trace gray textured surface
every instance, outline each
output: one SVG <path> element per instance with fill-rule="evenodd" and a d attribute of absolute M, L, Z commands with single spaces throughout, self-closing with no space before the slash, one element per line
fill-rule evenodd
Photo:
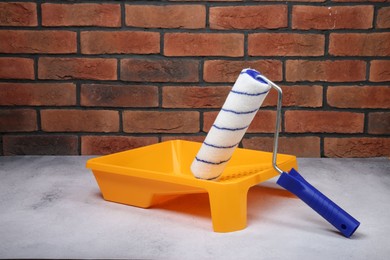
<path fill-rule="evenodd" d="M 389 158 L 357 159 L 299 159 L 300 173 L 315 186 L 363 223 L 350 240 L 338 233 L 325 221 L 302 202 L 277 187 L 272 180 L 251 189 L 248 196 L 248 226 L 245 230 L 229 233 L 213 233 L 207 196 L 203 195 L 184 196 L 151 209 L 143 209 L 107 202 L 101 198 L 98 187 L 91 172 L 85 168 L 85 161 L 91 157 L 51 156 L 28 156 L 24 157 L 0 157 L 0 258 L 117 258 L 194 259 L 206 258 L 223 259 L 390 259 L 390 248 L 387 243 L 390 232 L 390 164 Z"/>

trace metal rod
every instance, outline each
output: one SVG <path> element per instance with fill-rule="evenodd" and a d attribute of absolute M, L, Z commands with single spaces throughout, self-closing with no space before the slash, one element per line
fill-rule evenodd
<path fill-rule="evenodd" d="M 272 160 L 273 168 L 280 174 L 284 173 L 283 172 L 277 165 L 277 154 L 278 146 L 279 132 L 281 121 L 282 100 L 282 89 L 277 85 L 264 76 L 262 75 L 258 77 L 260 77 L 265 80 L 268 84 L 278 92 L 277 107 L 276 124 L 274 136 L 273 155 Z"/>

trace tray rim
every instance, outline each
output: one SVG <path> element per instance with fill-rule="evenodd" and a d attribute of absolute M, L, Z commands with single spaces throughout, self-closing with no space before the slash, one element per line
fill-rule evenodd
<path fill-rule="evenodd" d="M 260 177 L 258 175 L 266 175 L 266 180 L 279 175 L 272 167 L 272 162 L 270 161 L 269 165 L 270 167 L 262 171 L 255 172 L 239 178 L 233 182 L 216 180 L 212 181 L 208 180 L 198 179 L 191 175 L 184 174 L 180 175 L 146 169 L 110 164 L 99 162 L 102 158 L 106 159 L 110 157 L 115 157 L 119 155 L 133 152 L 137 150 L 146 149 L 150 149 L 151 146 L 166 145 L 167 143 L 184 142 L 201 145 L 203 143 L 192 141 L 183 140 L 177 139 L 179 140 L 170 140 L 162 142 L 115 153 L 96 157 L 87 160 L 86 167 L 94 171 L 104 172 L 108 174 L 112 174 L 124 176 L 135 177 L 146 179 L 195 186 L 205 186 L 202 184 L 213 185 L 222 185 L 235 184 L 251 180 L 251 179 Z M 297 165 L 296 156 L 285 154 L 278 154 L 279 158 L 282 156 L 283 160 L 277 164 L 282 169 L 292 164 Z M 238 149 L 261 154 L 261 153 L 269 155 L 273 153 L 244 148 L 236 148 Z M 266 181 L 264 180 L 260 180 L 259 182 Z M 224 178 L 222 174 L 220 178 Z M 259 165 L 265 164 L 261 163 Z"/>

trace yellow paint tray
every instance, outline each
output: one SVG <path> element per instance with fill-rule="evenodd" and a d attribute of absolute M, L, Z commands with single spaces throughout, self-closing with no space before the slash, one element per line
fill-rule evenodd
<path fill-rule="evenodd" d="M 92 169 L 104 199 L 110 201 L 145 208 L 152 206 L 174 196 L 179 196 L 183 194 L 208 193 L 210 202 L 212 220 L 214 232 L 228 232 L 245 229 L 247 221 L 247 193 L 250 187 L 280 174 L 272 166 L 272 153 L 239 148 L 237 148 L 220 178 L 215 181 L 196 179 L 190 171 L 190 166 L 202 143 L 178 140 L 174 140 L 91 159 L 87 161 L 87 168 Z M 291 155 L 277 154 L 277 164 L 281 169 L 286 170 L 297 167 L 296 157 Z"/>

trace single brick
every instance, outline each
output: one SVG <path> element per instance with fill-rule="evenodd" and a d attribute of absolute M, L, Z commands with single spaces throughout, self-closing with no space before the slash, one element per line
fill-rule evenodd
<path fill-rule="evenodd" d="M 235 82 L 240 73 L 242 69 L 250 67 L 259 71 L 264 75 L 267 75 L 267 78 L 274 81 L 282 81 L 282 62 L 277 60 L 267 60 L 245 61 L 216 60 L 206 60 L 204 63 L 204 68 L 203 77 L 206 82 Z"/>
<path fill-rule="evenodd" d="M 373 157 L 390 156 L 390 138 L 380 138 L 358 137 L 352 138 L 324 138 L 324 155 L 327 157 Z"/>
<path fill-rule="evenodd" d="M 325 39 L 324 35 L 314 34 L 306 34 L 284 33 L 257 33 L 255 34 L 250 34 L 248 38 L 248 54 L 251 56 L 322 56 L 324 53 L 325 43 Z"/>
<path fill-rule="evenodd" d="M 218 33 L 166 33 L 164 39 L 164 54 L 168 56 L 217 56 L 240 57 L 244 56 L 244 35 L 235 33 L 226 34 Z"/>
<path fill-rule="evenodd" d="M 65 4 L 44 3 L 41 5 L 42 11 L 42 26 L 88 26 L 111 27 L 121 27 L 121 12 L 119 4 L 103 4 L 87 3 Z"/>
<path fill-rule="evenodd" d="M 141 54 L 152 54 L 160 52 L 160 34 L 157 32 L 129 31 L 118 31 L 114 32 L 108 31 L 86 31 L 81 33 L 81 52 L 84 54 L 114 54 L 118 53 Z"/>
<path fill-rule="evenodd" d="M 206 9 L 204 5 L 126 5 L 126 26 L 149 28 L 169 28 L 192 29 L 196 29 L 205 28 L 206 22 Z"/>
<path fill-rule="evenodd" d="M 37 130 L 37 114 L 35 110 L 29 109 L 2 109 L 0 112 L 0 132 L 31 132 Z"/>
<path fill-rule="evenodd" d="M 4 155 L 70 155 L 78 155 L 78 136 L 60 135 L 22 135 L 14 136 L 4 136 Z"/>
<path fill-rule="evenodd" d="M 17 30 L 5 30 L 0 32 L 0 38 L 2 39 L 0 42 L 0 52 L 3 53 L 71 53 L 76 53 L 77 49 L 76 36 L 76 32 L 68 31 L 39 31 Z"/>
<path fill-rule="evenodd" d="M 292 133 L 362 133 L 364 125 L 364 114 L 362 113 L 347 112 L 325 111 L 298 111 L 295 110 L 291 111 L 285 111 L 285 131 Z"/>
<path fill-rule="evenodd" d="M 369 77 L 370 81 L 375 82 L 379 82 L 390 81 L 390 61 L 388 60 L 372 60 L 370 64 L 370 75 Z"/>
<path fill-rule="evenodd" d="M 9 58 L 0 58 L 0 78 L 5 79 L 33 79 L 35 78 L 34 71 L 34 61 L 33 59 L 25 58 L 19 58 L 11 57 Z"/>
<path fill-rule="evenodd" d="M 10 2 L 8 3 L 0 3 L 0 26 L 38 26 L 37 19 L 37 12 L 35 3 L 23 2 Z"/>
<path fill-rule="evenodd" d="M 199 80 L 198 72 L 199 62 L 195 60 L 171 59 L 141 59 L 132 58 L 128 59 L 122 59 L 120 64 L 121 68 L 121 80 L 127 81 L 144 82 L 198 82 Z"/>
<path fill-rule="evenodd" d="M 247 133 L 271 133 L 275 131 L 276 117 L 276 111 L 264 110 L 259 110 L 255 116 L 248 129 L 247 128 Z M 213 124 L 219 112 L 220 111 L 214 111 L 210 112 L 205 112 L 203 118 L 203 129 L 201 129 L 205 132 L 208 132 Z"/>
<path fill-rule="evenodd" d="M 75 84 L 71 83 L 0 83 L 0 105 L 11 106 L 16 105 L 39 106 L 61 106 L 76 105 L 76 88 Z"/>
<path fill-rule="evenodd" d="M 119 132 L 119 115 L 118 111 L 104 110 L 79 110 L 49 109 L 47 110 L 41 110 L 41 120 L 42 130 L 48 132 Z"/>
<path fill-rule="evenodd" d="M 117 63 L 116 59 L 92 58 L 54 58 L 45 57 L 39 58 L 38 67 L 38 75 L 39 79 L 56 79 L 60 80 L 77 79 L 85 79 L 108 80 L 117 80 Z"/>
<path fill-rule="evenodd" d="M 103 155 L 110 154 L 123 151 L 158 143 L 158 137 L 142 137 L 120 136 L 81 136 L 81 155 Z"/>
<path fill-rule="evenodd" d="M 358 60 L 344 60 L 332 61 L 328 60 L 324 61 L 295 60 L 294 60 L 286 60 L 286 77 L 287 81 L 293 82 L 302 81 L 309 81 L 311 82 L 315 81 L 336 82 L 349 82 L 364 81 L 366 78 L 366 62 Z"/>
<path fill-rule="evenodd" d="M 158 88 L 155 86 L 143 86 L 121 85 L 93 84 L 83 84 L 81 87 L 81 92 L 80 97 L 82 106 L 93 106 L 116 107 L 157 107 L 159 103 L 158 98 Z"/>
<path fill-rule="evenodd" d="M 177 111 L 173 112 L 163 111 L 124 111 L 123 116 L 123 124 L 124 132 L 131 133 L 195 133 L 199 131 L 199 112 L 191 111 Z"/>
<path fill-rule="evenodd" d="M 287 5 L 266 5 L 258 6 L 252 5 L 250 6 L 236 6 L 214 7 L 210 7 L 209 20 L 211 30 L 212 29 L 226 29 L 230 30 L 239 29 L 273 29 L 284 28 L 288 26 L 287 13 Z"/>
<path fill-rule="evenodd" d="M 349 33 L 347 34 L 335 33 L 330 34 L 329 52 L 331 55 L 340 56 L 390 56 L 390 33 L 370 33 L 366 34 L 362 33 Z"/>
<path fill-rule="evenodd" d="M 376 28 L 386 29 L 390 28 L 390 7 L 383 7 L 379 9 L 378 8 L 378 12 L 376 22 Z"/>
<path fill-rule="evenodd" d="M 227 96 L 231 89 L 231 87 L 224 87 L 220 86 L 214 87 L 179 86 L 178 86 L 169 86 L 163 87 L 162 98 L 162 106 L 165 108 L 221 108 Z"/>
<path fill-rule="evenodd" d="M 305 30 L 314 29 L 326 30 L 339 29 L 367 29 L 372 28 L 374 9 L 374 7 L 370 5 L 354 6 L 322 6 L 298 5 L 293 7 L 292 14 L 292 29 L 301 29 Z"/>
<path fill-rule="evenodd" d="M 250 125 L 248 129 L 247 130 L 248 133 L 272 133 L 275 131 L 276 117 L 276 111 L 271 110 L 261 110 L 259 111 L 258 111 Z"/>
<path fill-rule="evenodd" d="M 390 112 L 372 112 L 374 113 L 369 113 L 368 120 L 368 133 L 371 134 L 384 134 L 389 135 L 390 133 Z"/>
<path fill-rule="evenodd" d="M 322 103 L 323 97 L 323 87 L 318 85 L 308 86 L 301 86 L 297 85 L 295 86 L 281 86 L 283 92 L 282 105 L 285 107 L 293 106 L 302 107 L 320 107 L 324 104 Z M 271 90 L 267 97 L 263 102 L 262 107 L 272 106 L 276 106 L 277 102 L 277 92 L 272 89 Z"/>
<path fill-rule="evenodd" d="M 327 92 L 327 101 L 330 106 L 340 108 L 390 108 L 390 86 L 337 86 L 333 87 L 329 86 Z"/>
<path fill-rule="evenodd" d="M 320 137 L 308 136 L 306 137 L 280 137 L 278 140 L 278 153 L 285 154 L 290 154 L 294 155 L 298 157 L 321 157 L 320 150 Z M 265 151 L 269 152 L 273 152 L 274 137 L 250 137 L 248 138 L 244 138 L 242 142 L 244 148 Z"/>

